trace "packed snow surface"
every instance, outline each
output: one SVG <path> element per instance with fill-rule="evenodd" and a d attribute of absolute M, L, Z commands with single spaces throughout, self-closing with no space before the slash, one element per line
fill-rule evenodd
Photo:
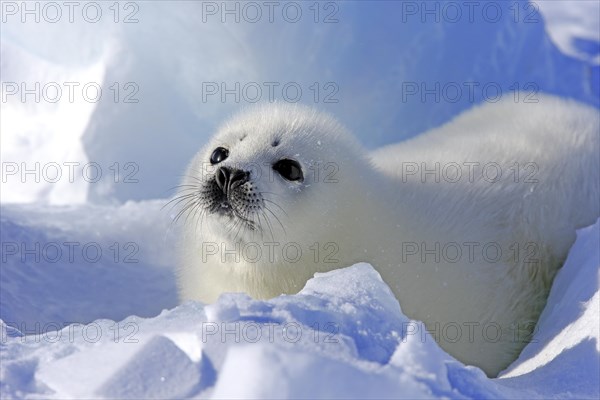
<path fill-rule="evenodd" d="M 3 251 L 0 306 L 1 330 L 1 351 L 0 394 L 5 398 L 356 398 L 599 398 L 599 262 L 600 222 L 581 230 L 564 267 L 559 271 L 534 338 L 516 362 L 497 379 L 488 379 L 479 368 L 463 365 L 441 350 L 420 322 L 406 319 L 388 287 L 370 265 L 360 264 L 314 277 L 300 293 L 264 301 L 253 300 L 242 294 L 225 294 L 213 305 L 190 302 L 177 306 L 172 270 L 173 244 L 168 213 L 161 211 L 162 200 L 113 206 L 51 207 L 29 206 L 3 206 L 1 220 Z M 125 242 L 139 244 L 133 262 L 124 262 L 125 254 L 116 258 L 111 248 L 116 242 L 122 249 Z M 75 242 L 71 263 L 67 251 L 57 263 L 54 244 Z M 24 250 L 47 247 L 36 261 L 34 252 L 15 250 L 11 243 L 23 244 Z M 104 250 L 102 258 L 81 251 L 85 247 Z"/>

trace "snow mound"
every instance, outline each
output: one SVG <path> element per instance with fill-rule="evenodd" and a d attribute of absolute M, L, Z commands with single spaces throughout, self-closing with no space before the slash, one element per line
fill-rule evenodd
<path fill-rule="evenodd" d="M 578 1 L 575 7 L 572 7 L 573 3 L 565 0 L 545 0 L 541 1 L 531 2 L 534 8 L 538 7 L 546 23 L 545 28 L 549 37 L 564 54 L 583 60 L 591 64 L 600 64 L 600 28 L 598 15 L 600 15 L 600 3 L 595 1 Z"/>
<path fill-rule="evenodd" d="M 69 234 L 83 238 L 95 233 L 98 243 L 137 232 L 141 241 L 146 240 L 146 252 L 140 252 L 139 260 L 144 269 L 132 297 L 112 288 L 109 283 L 132 280 L 133 271 L 103 263 L 79 266 L 69 270 L 49 269 L 49 265 L 30 265 L 47 273 L 37 272 L 35 290 L 44 290 L 44 280 L 62 280 L 74 274 L 92 293 L 92 311 L 62 328 L 72 315 L 67 309 L 79 307 L 76 295 L 62 292 L 56 282 L 53 290 L 36 294 L 55 308 L 44 324 L 54 319 L 62 329 L 36 328 L 20 314 L 43 305 L 10 290 L 11 286 L 27 292 L 27 276 L 20 271 L 29 265 L 11 255 L 2 262 L 3 297 L 0 306 L 0 362 L 0 395 L 7 398 L 351 398 L 589 398 L 599 397 L 598 300 L 600 222 L 581 231 L 564 267 L 559 272 L 532 343 L 523 352 L 520 358 L 499 378 L 489 379 L 477 368 L 463 365 L 440 349 L 421 323 L 407 319 L 386 284 L 369 264 L 361 264 L 315 276 L 300 293 L 259 302 L 241 294 L 223 294 L 214 305 L 188 302 L 168 310 L 170 299 L 152 292 L 158 283 L 144 280 L 144 272 L 159 280 L 172 273 L 156 254 L 169 258 L 172 243 L 157 233 L 166 228 L 155 222 L 160 214 L 159 202 L 143 202 L 114 207 L 59 208 L 3 207 L 2 234 L 19 232 L 19 241 L 31 244 L 45 232 L 49 239 Z M 151 318 L 130 316 L 116 323 L 111 316 L 132 309 L 122 304 L 141 296 L 155 312 Z M 110 219 L 102 221 L 102 215 L 115 215 L 125 221 L 123 230 L 114 230 Z M 93 290 L 93 278 L 106 287 L 104 293 Z M 49 215 L 43 224 L 36 223 L 36 213 Z M 10 296 L 4 296 L 4 284 L 8 283 Z M 90 316 L 113 319 L 89 320 Z"/>
<path fill-rule="evenodd" d="M 18 321 L 27 329 L 56 330 L 73 322 L 88 323 L 100 318 L 120 320 L 134 314 L 146 317 L 157 315 L 162 309 L 177 306 L 175 280 L 171 266 L 174 258 L 169 216 L 160 210 L 165 201 L 157 200 L 137 203 L 130 202 L 120 206 L 47 207 L 34 205 L 3 206 L 0 218 L 1 230 L 0 318 L 6 321 Z"/>

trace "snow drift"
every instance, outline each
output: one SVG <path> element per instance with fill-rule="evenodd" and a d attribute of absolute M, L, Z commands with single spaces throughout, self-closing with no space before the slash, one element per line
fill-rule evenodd
<path fill-rule="evenodd" d="M 168 215 L 160 211 L 161 201 L 117 205 L 61 208 L 30 206 L 4 206 L 1 221 L 3 250 L 0 313 L 1 322 L 1 352 L 0 393 L 8 398 L 173 398 L 177 397 L 236 398 L 596 398 L 600 395 L 598 329 L 600 222 L 580 231 L 564 267 L 559 271 L 533 341 L 508 370 L 497 379 L 488 379 L 479 368 L 465 366 L 442 351 L 420 322 L 407 319 L 387 286 L 371 266 L 363 264 L 315 276 L 299 294 L 259 302 L 241 294 L 226 294 L 212 305 L 190 302 L 177 306 L 170 264 L 173 246 Z M 62 254 L 63 262 L 49 262 L 57 255 L 49 249 L 36 260 L 34 252 L 14 252 L 9 242 L 23 244 L 25 250 L 53 243 L 74 242 L 73 237 L 86 241 L 73 246 L 73 263 L 66 262 L 69 253 Z M 125 263 L 109 249 L 117 243 L 140 243 L 133 263 Z M 109 253 L 92 263 L 96 253 L 85 254 L 79 250 L 91 242 Z"/>

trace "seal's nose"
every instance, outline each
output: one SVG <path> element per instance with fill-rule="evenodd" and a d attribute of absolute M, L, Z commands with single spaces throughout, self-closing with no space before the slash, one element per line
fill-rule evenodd
<path fill-rule="evenodd" d="M 248 172 L 236 169 L 231 169 L 227 167 L 220 167 L 216 172 L 215 178 L 218 186 L 223 192 L 223 193 L 227 193 L 230 187 L 234 188 L 248 181 L 249 177 L 249 173 Z"/>
<path fill-rule="evenodd" d="M 216 182 L 219 188 L 224 192 L 226 192 L 226 189 L 228 185 L 229 178 L 231 174 L 229 168 L 225 167 L 219 167 L 215 175 Z"/>

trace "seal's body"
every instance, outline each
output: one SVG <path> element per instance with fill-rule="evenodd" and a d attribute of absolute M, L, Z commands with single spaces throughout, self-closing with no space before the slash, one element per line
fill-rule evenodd
<path fill-rule="evenodd" d="M 481 367 L 488 375 L 495 375 L 513 361 L 526 343 L 544 305 L 553 278 L 574 240 L 576 229 L 593 223 L 599 215 L 600 183 L 600 119 L 596 109 L 545 95 L 535 104 L 512 103 L 508 101 L 476 107 L 443 126 L 402 143 L 368 153 L 333 119 L 310 109 L 288 105 L 266 105 L 247 112 L 229 121 L 191 162 L 180 194 L 186 219 L 181 246 L 180 291 L 182 299 L 213 301 L 223 292 L 242 291 L 260 299 L 299 291 L 315 272 L 324 272 L 363 261 L 371 263 L 390 287 L 408 317 L 424 321 L 438 343 L 458 360 Z"/>

